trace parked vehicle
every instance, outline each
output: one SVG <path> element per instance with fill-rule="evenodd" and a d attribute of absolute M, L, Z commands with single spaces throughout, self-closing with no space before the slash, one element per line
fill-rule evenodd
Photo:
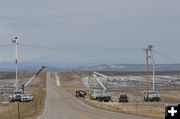
<path fill-rule="evenodd" d="M 105 91 L 101 90 L 93 89 L 95 90 L 91 90 L 90 95 L 90 99 L 93 100 L 99 100 L 101 102 L 107 102 L 111 101 L 111 96 L 109 96 L 105 93 L 103 92 Z"/>
<path fill-rule="evenodd" d="M 121 95 L 120 94 L 119 100 L 119 104 L 120 102 L 124 102 L 128 103 L 128 96 L 125 94 Z"/>
<path fill-rule="evenodd" d="M 9 99 L 10 102 L 14 102 L 19 101 L 20 102 L 21 101 L 21 97 L 23 93 L 21 90 L 14 90 L 16 91 L 12 91 L 14 92 L 10 94 Z"/>
<path fill-rule="evenodd" d="M 161 101 L 159 93 L 156 91 L 148 91 L 144 93 L 144 101 L 152 101 L 150 102 L 157 101 Z"/>
<path fill-rule="evenodd" d="M 33 101 L 33 96 L 29 94 L 23 94 L 21 98 L 21 102 L 28 102 Z"/>
<path fill-rule="evenodd" d="M 16 84 L 16 87 L 15 88 L 17 89 L 13 90 L 13 91 L 9 96 L 9 101 L 12 102 L 18 101 L 19 102 L 24 102 L 33 101 L 33 96 L 31 96 L 31 95 L 24 92 L 24 88 L 28 86 L 32 81 L 32 80 L 36 78 L 40 72 L 46 68 L 45 66 L 41 66 L 40 70 L 31 78 L 28 80 L 29 81 L 25 83 L 27 84 L 22 84 L 18 83 L 20 82 L 19 80 Z"/>
<path fill-rule="evenodd" d="M 33 101 L 33 96 L 29 94 L 26 94 L 19 90 L 14 91 L 11 95 L 10 93 L 9 101 L 12 102 L 26 102 Z"/>
<path fill-rule="evenodd" d="M 81 90 L 77 90 L 76 93 L 76 97 L 81 97 L 85 98 L 85 97 L 87 93 L 86 92 Z"/>

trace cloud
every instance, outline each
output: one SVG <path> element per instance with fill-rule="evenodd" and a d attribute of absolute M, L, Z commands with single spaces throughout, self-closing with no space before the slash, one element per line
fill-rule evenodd
<path fill-rule="evenodd" d="M 1 39 L 7 39 L 5 40 L 1 40 L 1 43 L 9 43 L 11 38 L 17 35 L 22 43 L 38 45 L 60 49 L 56 51 L 46 51 L 38 49 L 28 48 L 24 48 L 21 52 L 24 59 L 32 57 L 38 57 L 42 54 L 44 56 L 54 57 L 57 60 L 63 60 L 69 62 L 75 62 L 70 59 L 74 59 L 79 62 L 105 62 L 120 63 L 144 63 L 144 53 L 134 52 L 123 52 L 122 49 L 137 48 L 143 48 L 147 47 L 148 43 L 151 42 L 156 45 L 156 49 L 161 52 L 168 54 L 172 57 L 180 57 L 180 55 L 174 52 L 180 50 L 178 44 L 180 43 L 179 39 L 180 15 L 179 0 L 170 1 L 168 0 L 152 0 L 150 1 L 140 0 L 81 0 L 23 0 L 8 0 L 0 2 L 0 31 Z M 158 63 L 167 62 L 163 59 L 157 59 Z M 14 52 L 9 49 L 5 52 Z M 0 51 L 3 55 L 4 52 Z"/>

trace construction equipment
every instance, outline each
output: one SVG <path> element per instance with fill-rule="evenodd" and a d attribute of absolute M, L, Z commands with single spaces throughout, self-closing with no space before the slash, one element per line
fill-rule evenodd
<path fill-rule="evenodd" d="M 106 92 L 105 94 L 103 90 L 93 89 L 92 91 L 91 89 L 90 95 L 90 99 L 93 100 L 97 100 L 101 102 L 107 102 L 111 101 L 111 96 L 109 96 Z"/>
<path fill-rule="evenodd" d="M 160 97 L 159 93 L 156 91 L 155 90 L 155 69 L 154 54 L 154 46 L 152 45 L 148 45 L 148 47 L 149 48 L 145 49 L 146 53 L 146 87 L 145 85 L 146 91 L 144 93 L 144 101 L 159 101 L 161 100 Z M 152 61 L 152 75 L 153 85 L 152 90 L 149 90 L 149 80 L 148 82 L 149 78 L 149 74 L 148 71 L 149 73 L 149 67 L 148 69 L 149 65 L 149 57 Z M 150 50 L 150 56 L 148 53 Z"/>
<path fill-rule="evenodd" d="M 18 44 L 19 44 L 17 36 L 16 38 L 15 36 L 12 40 L 12 41 L 15 45 L 15 56 L 16 72 L 16 78 L 14 86 L 15 86 L 15 90 L 9 95 L 9 100 L 10 102 L 19 101 L 19 102 L 24 101 L 31 101 L 33 100 L 33 96 L 31 96 L 31 95 L 24 92 L 24 88 L 28 86 L 31 82 L 31 81 L 37 77 L 40 72 L 46 68 L 45 66 L 41 66 L 41 68 L 29 81 L 25 84 L 20 84 L 20 80 L 18 80 Z"/>
<path fill-rule="evenodd" d="M 18 81 L 18 46 L 19 42 L 18 44 L 18 38 L 16 37 L 15 36 L 12 40 L 12 41 L 15 45 L 15 56 L 16 70 L 16 76 L 15 85 L 17 89 Z"/>
<path fill-rule="evenodd" d="M 96 80 L 100 85 L 103 89 L 104 90 L 96 89 L 91 90 L 90 95 L 90 99 L 93 100 L 99 100 L 100 102 L 104 102 L 102 101 L 107 102 L 112 101 L 111 98 L 111 96 L 110 96 L 106 93 L 107 89 L 103 84 L 98 78 L 97 75 L 107 78 L 108 78 L 108 77 L 104 75 L 97 72 L 94 72 L 93 76 L 94 76 Z"/>
<path fill-rule="evenodd" d="M 159 93 L 156 91 L 146 91 L 148 92 L 144 92 L 144 101 L 152 101 L 150 102 L 158 101 L 156 102 L 161 101 Z"/>
<path fill-rule="evenodd" d="M 26 84 L 20 84 L 20 81 L 18 81 L 18 82 L 15 89 L 9 96 L 9 101 L 12 102 L 18 101 L 21 102 L 33 101 L 33 96 L 30 94 L 25 93 L 24 88 L 25 90 L 25 86 L 26 88 L 32 81 L 32 80 L 36 78 L 40 72 L 46 68 L 45 66 L 41 66 L 41 69 L 31 78 L 30 79 Z"/>

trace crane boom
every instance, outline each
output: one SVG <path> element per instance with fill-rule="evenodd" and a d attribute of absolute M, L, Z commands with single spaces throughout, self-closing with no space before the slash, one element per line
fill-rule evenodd
<path fill-rule="evenodd" d="M 98 83 L 99 83 L 104 90 L 105 92 L 107 89 L 103 84 L 98 78 L 95 73 L 93 74 Z"/>
<path fill-rule="evenodd" d="M 94 74 L 101 76 L 105 78 L 108 78 L 108 76 L 102 74 L 97 72 L 94 72 Z"/>
<path fill-rule="evenodd" d="M 41 66 L 41 68 L 29 81 L 23 86 L 26 87 L 31 83 L 31 81 L 35 78 L 36 78 L 39 73 L 46 68 L 45 66 Z"/>
<path fill-rule="evenodd" d="M 101 76 L 107 79 L 107 80 L 110 84 L 120 86 L 119 84 L 111 82 L 112 81 L 108 79 L 112 79 L 112 77 L 107 76 L 103 74 L 96 72 L 93 73 L 100 76 Z"/>

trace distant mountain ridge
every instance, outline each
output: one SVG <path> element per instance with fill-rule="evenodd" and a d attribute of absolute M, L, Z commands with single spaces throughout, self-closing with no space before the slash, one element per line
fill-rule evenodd
<path fill-rule="evenodd" d="M 131 72 L 136 71 L 145 71 L 146 69 L 146 65 L 144 64 L 106 64 L 88 65 L 82 65 L 76 64 L 62 63 L 57 61 L 55 62 L 44 62 L 46 61 L 40 62 L 29 62 L 23 61 L 25 62 L 21 62 L 18 66 L 20 71 L 32 71 L 37 70 L 37 67 L 39 67 L 43 65 L 48 66 L 47 71 L 127 71 Z M 180 64 L 156 64 L 155 66 L 155 70 L 158 71 L 180 71 Z M 15 63 L 11 62 L 0 62 L 0 71 L 15 71 Z M 149 66 L 149 70 L 152 70 L 152 68 L 150 64 Z"/>
<path fill-rule="evenodd" d="M 79 70 L 84 70 L 84 71 L 88 70 L 92 71 L 90 70 L 95 71 L 145 71 L 146 69 L 146 65 L 144 64 L 97 64 L 99 65 L 89 66 L 83 66 L 79 67 Z M 155 66 L 155 70 L 158 71 L 180 71 L 180 64 L 156 64 Z M 149 66 L 149 70 L 152 70 L 152 66 L 150 64 Z"/>

